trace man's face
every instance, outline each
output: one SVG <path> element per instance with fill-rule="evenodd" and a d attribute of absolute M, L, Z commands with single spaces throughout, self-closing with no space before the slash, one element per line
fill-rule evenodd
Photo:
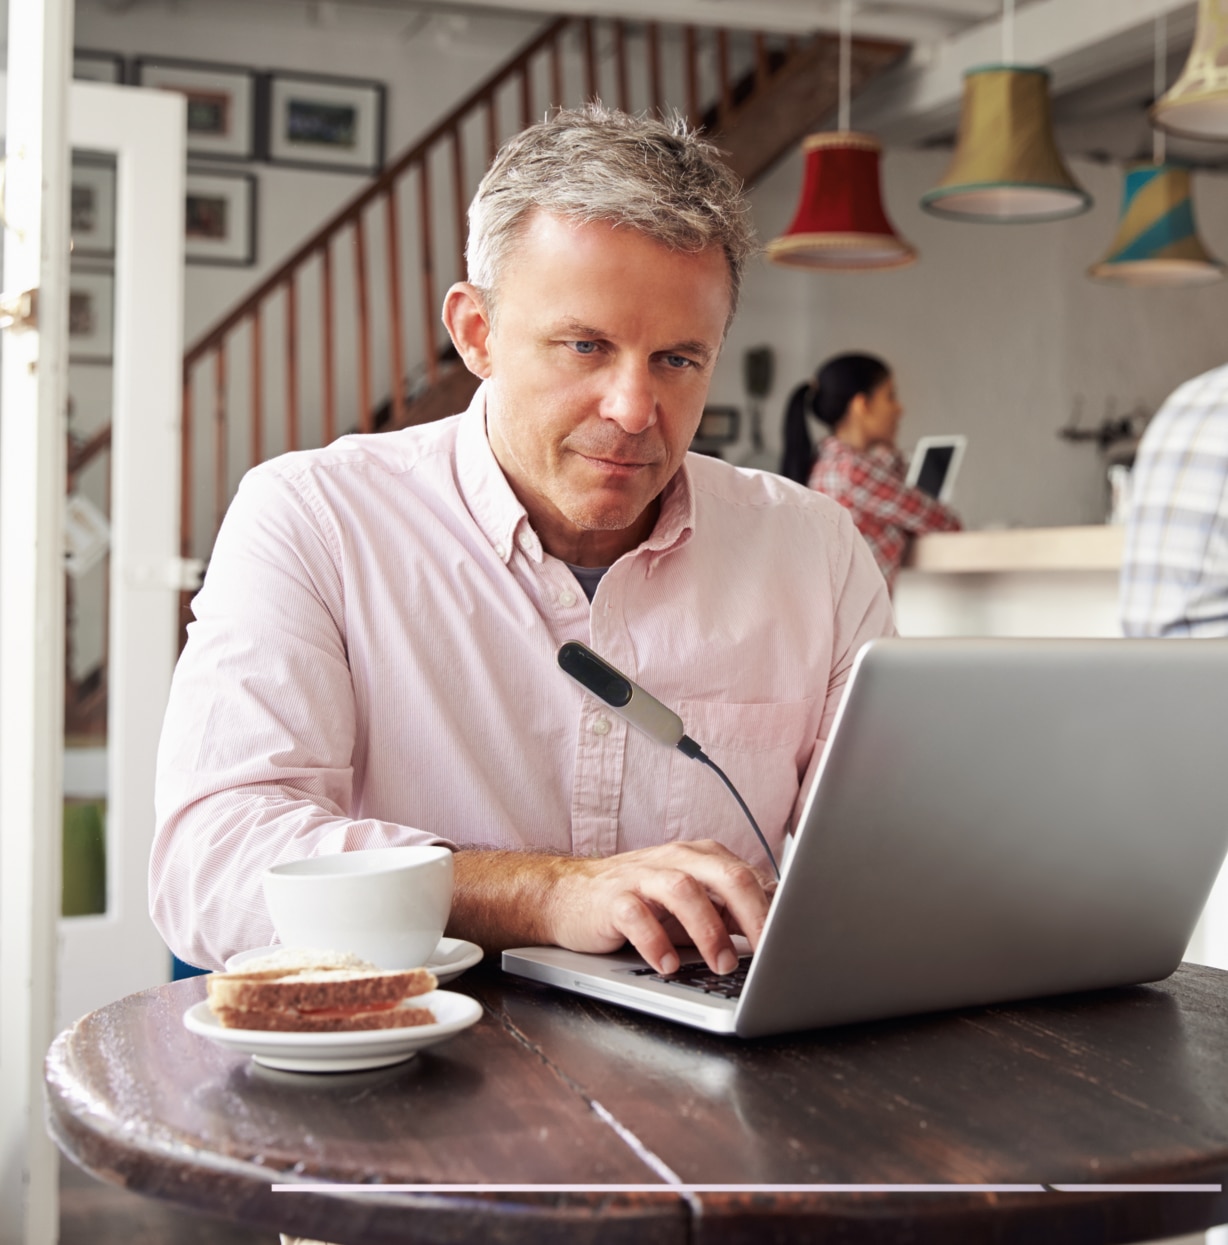
<path fill-rule="evenodd" d="M 730 275 L 720 247 L 692 255 L 675 252 L 635 231 L 602 223 L 579 225 L 539 212 L 528 222 L 499 279 L 496 321 L 487 327 L 475 370 L 488 378 L 487 431 L 494 454 L 549 552 L 577 565 L 605 566 L 646 537 L 655 521 L 658 495 L 680 466 L 700 419 L 730 307 Z"/>

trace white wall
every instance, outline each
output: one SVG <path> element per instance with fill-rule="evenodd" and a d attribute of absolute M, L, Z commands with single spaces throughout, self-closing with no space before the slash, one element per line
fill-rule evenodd
<path fill-rule="evenodd" d="M 1040 225 L 961 224 L 927 216 L 918 198 L 943 175 L 948 152 L 891 150 L 883 161 L 884 198 L 897 227 L 922 253 L 913 268 L 881 273 L 822 275 L 757 263 L 748 274 L 741 311 L 718 367 L 710 401 L 745 408 L 741 356 L 747 347 L 768 343 L 777 351 L 777 384 L 763 408 L 765 434 L 774 462 L 788 390 L 833 352 L 857 348 L 883 355 L 895 368 L 908 412 L 901 437 L 906 448 L 924 433 L 960 431 L 971 437 L 955 501 L 970 526 L 1091 523 L 1102 521 L 1108 504 L 1103 456 L 1093 443 L 1069 443 L 1056 435 L 1081 398 L 1084 424 L 1099 423 L 1111 401 L 1118 416 L 1140 406 L 1152 411 L 1178 383 L 1228 357 L 1228 282 L 1196 290 L 1131 290 L 1093 284 L 1083 273 L 1106 250 L 1116 224 L 1121 175 L 1119 168 L 1074 158 L 1071 167 L 1097 200 L 1092 212 L 1069 221 Z M 294 0 L 184 0 L 114 10 L 99 0 L 78 0 L 77 46 L 375 78 L 388 84 L 390 154 L 406 146 L 541 26 L 512 16 L 448 16 Z M 362 184 L 354 176 L 247 165 L 260 184 L 259 263 L 255 269 L 188 268 L 185 340 L 191 341 Z M 752 195 L 756 219 L 764 241 L 788 226 L 801 182 L 801 157 L 795 153 L 765 177 Z M 1201 173 L 1195 177 L 1195 200 L 1204 238 L 1213 252 L 1228 259 L 1228 175 Z M 745 460 L 751 450 L 745 433 L 728 457 Z M 383 357 L 376 342 L 377 380 Z M 351 296 L 342 284 L 339 305 Z"/>

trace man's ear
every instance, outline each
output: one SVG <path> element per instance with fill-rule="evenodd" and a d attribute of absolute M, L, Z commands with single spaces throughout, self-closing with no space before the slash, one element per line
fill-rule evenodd
<path fill-rule="evenodd" d="M 481 292 L 469 282 L 459 282 L 452 286 L 445 297 L 442 318 L 455 347 L 468 370 L 481 379 L 488 379 L 492 373 L 490 347 L 491 324 Z"/>

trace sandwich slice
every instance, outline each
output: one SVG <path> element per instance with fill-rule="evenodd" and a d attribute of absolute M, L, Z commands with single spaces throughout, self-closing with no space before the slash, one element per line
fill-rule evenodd
<path fill-rule="evenodd" d="M 331 953 L 281 951 L 249 962 L 234 972 L 212 974 L 205 979 L 209 1006 L 222 1025 L 228 1028 L 306 1032 L 333 1032 L 400 1028 L 436 1023 L 430 1008 L 412 1001 L 436 988 L 437 980 L 428 969 L 382 970 L 353 957 Z"/>

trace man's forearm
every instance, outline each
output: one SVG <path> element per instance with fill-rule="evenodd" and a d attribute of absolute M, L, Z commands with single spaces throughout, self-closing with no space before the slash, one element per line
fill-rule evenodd
<path fill-rule="evenodd" d="M 554 892 L 565 873 L 577 863 L 571 857 L 544 853 L 460 848 L 454 855 L 454 894 L 447 935 L 473 941 L 489 953 L 509 947 L 553 943 L 557 937 L 552 919 L 556 896 Z"/>
<path fill-rule="evenodd" d="M 764 878 L 724 847 L 710 840 L 666 844 L 602 858 L 508 851 L 458 850 L 454 860 L 454 899 L 448 934 L 477 942 L 487 953 L 517 945 L 552 944 L 579 951 L 607 954 L 630 942 L 658 971 L 673 972 L 680 961 L 666 924 L 684 941 L 697 947 L 713 969 L 730 972 L 738 961 L 729 934 L 731 929 L 744 933 L 755 947 L 769 907 Z"/>

